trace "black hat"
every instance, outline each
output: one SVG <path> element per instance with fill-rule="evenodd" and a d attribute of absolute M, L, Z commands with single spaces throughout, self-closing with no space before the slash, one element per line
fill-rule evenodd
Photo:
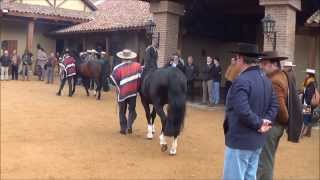
<path fill-rule="evenodd" d="M 260 57 L 259 56 L 259 60 L 265 60 L 276 61 L 280 61 L 288 59 L 288 57 L 280 56 L 278 52 L 276 51 L 266 51 L 262 53 L 266 56 Z"/>
<path fill-rule="evenodd" d="M 250 57 L 257 57 L 264 56 L 264 54 L 259 52 L 258 49 L 258 47 L 256 45 L 247 43 L 238 43 L 237 45 L 237 49 L 233 51 L 230 52 L 238 54 L 245 56 Z"/>

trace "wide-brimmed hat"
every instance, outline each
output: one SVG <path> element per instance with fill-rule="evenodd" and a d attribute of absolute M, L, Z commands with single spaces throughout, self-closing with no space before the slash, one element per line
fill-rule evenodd
<path fill-rule="evenodd" d="M 258 48 L 255 44 L 245 43 L 238 43 L 237 46 L 236 50 L 231 51 L 231 53 L 239 54 L 244 56 L 251 57 L 260 57 L 264 55 L 263 53 L 259 52 Z"/>
<path fill-rule="evenodd" d="M 290 61 L 286 61 L 288 60 L 282 62 L 282 64 L 283 67 L 295 67 L 296 65 L 292 63 L 294 62 Z"/>
<path fill-rule="evenodd" d="M 99 53 L 105 55 L 107 53 L 103 51 L 102 51 Z"/>
<path fill-rule="evenodd" d="M 263 52 L 263 54 L 264 56 L 259 57 L 260 62 L 261 61 L 265 60 L 276 61 L 282 61 L 288 59 L 288 57 L 280 56 L 278 52 L 276 51 L 267 51 Z"/>
<path fill-rule="evenodd" d="M 134 52 L 128 49 L 124 49 L 124 50 L 117 53 L 117 56 L 122 59 L 133 59 L 137 57 L 137 54 Z"/>
<path fill-rule="evenodd" d="M 307 68 L 305 72 L 311 74 L 316 74 L 316 70 L 315 69 Z"/>

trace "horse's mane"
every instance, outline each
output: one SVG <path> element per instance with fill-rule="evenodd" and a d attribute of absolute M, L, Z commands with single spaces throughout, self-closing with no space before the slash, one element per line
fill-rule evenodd
<path fill-rule="evenodd" d="M 148 72 L 152 72 L 156 70 L 158 68 L 157 65 L 158 53 L 155 47 L 151 46 L 149 46 L 148 48 L 147 46 L 146 53 L 144 61 L 144 71 Z"/>

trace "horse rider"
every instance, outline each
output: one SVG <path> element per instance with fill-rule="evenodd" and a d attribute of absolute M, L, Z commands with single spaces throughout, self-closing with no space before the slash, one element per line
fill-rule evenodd
<path fill-rule="evenodd" d="M 142 69 L 141 64 L 131 61 L 137 57 L 136 53 L 128 49 L 124 49 L 124 50 L 117 53 L 117 57 L 121 58 L 123 62 L 114 67 L 112 74 L 110 76 L 114 83 L 117 88 L 117 99 L 119 107 L 120 133 L 124 135 L 127 133 L 132 134 L 132 125 L 137 115 L 135 108 L 136 106 L 136 98 L 141 82 L 141 75 Z M 127 106 L 129 113 L 128 119 L 126 116 Z"/>

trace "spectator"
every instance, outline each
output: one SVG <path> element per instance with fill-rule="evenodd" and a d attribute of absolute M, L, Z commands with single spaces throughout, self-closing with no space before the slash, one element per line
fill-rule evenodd
<path fill-rule="evenodd" d="M 219 104 L 220 98 L 220 91 L 221 75 L 221 68 L 220 63 L 218 58 L 214 58 L 214 65 L 212 71 L 213 82 L 212 91 L 212 101 L 214 105 L 215 105 Z"/>
<path fill-rule="evenodd" d="M 309 67 L 306 71 L 306 77 L 303 83 L 303 93 L 302 102 L 304 106 L 304 113 L 303 117 L 304 121 L 304 125 L 302 131 L 302 137 L 306 136 L 307 137 L 311 137 L 312 123 L 311 125 L 312 115 L 314 108 L 311 104 L 312 97 L 314 96 L 316 90 L 317 90 L 316 80 L 315 73 L 316 75 L 316 70 L 314 69 L 309 69 Z"/>
<path fill-rule="evenodd" d="M 47 54 L 42 47 L 38 44 L 37 47 L 38 51 L 37 49 L 37 68 L 36 68 L 37 70 L 38 80 L 44 81 L 45 73 L 45 65 L 47 64 L 48 60 L 48 56 Z"/>
<path fill-rule="evenodd" d="M 1 67 L 1 80 L 9 80 L 9 67 L 11 63 L 11 61 L 8 50 L 4 50 L 4 54 L 2 55 L 0 59 Z"/>
<path fill-rule="evenodd" d="M 234 80 L 233 84 L 229 91 L 226 106 L 226 116 L 224 124 L 225 140 L 226 145 L 225 154 L 223 180 L 231 180 L 235 179 L 240 180 L 255 180 L 258 166 L 259 156 L 266 139 L 266 134 L 271 128 L 272 122 L 275 118 L 279 108 L 276 95 L 273 91 L 271 82 L 264 74 L 256 64 L 256 57 L 261 55 L 255 45 L 240 43 L 237 51 L 232 51 L 237 54 L 236 61 L 242 72 L 239 77 Z"/>
<path fill-rule="evenodd" d="M 225 100 L 227 96 L 227 94 L 228 92 L 230 87 L 231 87 L 233 80 L 238 76 L 240 72 L 240 68 L 236 65 L 236 61 L 234 57 L 232 58 L 231 59 L 230 65 L 229 65 L 225 74 L 226 83 L 225 84 Z"/>
<path fill-rule="evenodd" d="M 19 66 L 21 61 L 20 57 L 17 53 L 16 49 L 14 49 L 12 54 L 11 59 L 12 63 L 11 64 L 11 70 L 12 80 L 18 80 L 18 76 L 19 72 L 18 74 Z"/>
<path fill-rule="evenodd" d="M 290 80 L 292 80 L 296 87 L 296 79 L 294 74 L 294 70 L 293 67 L 297 66 L 295 65 L 294 65 L 292 61 L 286 61 L 288 60 L 284 61 L 283 62 L 282 67 L 284 72 L 286 72 L 289 77 Z"/>
<path fill-rule="evenodd" d="M 194 95 L 193 91 L 194 87 L 194 81 L 197 74 L 197 68 L 194 64 L 193 61 L 193 57 L 191 56 L 189 56 L 187 62 L 186 66 L 185 67 L 185 72 L 187 79 L 187 86 L 188 96 L 189 100 L 193 101 L 194 99 Z"/>
<path fill-rule="evenodd" d="M 212 89 L 213 83 L 212 70 L 214 65 L 211 57 L 209 55 L 207 58 L 207 62 L 202 69 L 202 87 L 203 93 L 202 100 L 202 104 L 207 104 L 211 105 L 213 104 L 212 99 Z"/>
<path fill-rule="evenodd" d="M 286 72 L 280 70 L 280 61 L 287 59 L 287 57 L 282 57 L 276 52 L 263 52 L 266 56 L 261 58 L 261 67 L 265 72 L 272 82 L 273 87 L 277 96 L 279 105 L 279 112 L 271 130 L 267 135 L 266 143 L 263 147 L 260 157 L 257 175 L 258 180 L 273 180 L 273 171 L 274 167 L 275 155 L 280 139 L 283 134 L 285 129 L 287 129 L 288 135 L 288 140 L 294 142 L 298 142 L 301 131 L 302 125 L 302 121 L 301 104 L 297 95 L 294 82 Z"/>
<path fill-rule="evenodd" d="M 33 57 L 32 53 L 29 52 L 28 49 L 25 49 L 25 51 L 23 55 L 22 56 L 22 78 L 23 76 L 22 80 L 29 80 L 29 66 L 33 65 L 32 64 L 32 55 Z"/>
<path fill-rule="evenodd" d="M 55 65 L 56 65 L 58 60 L 57 59 L 54 53 L 51 53 L 47 63 L 46 65 L 47 77 L 47 84 L 53 84 L 54 76 L 54 71 Z"/>
<path fill-rule="evenodd" d="M 185 68 L 184 65 L 180 60 L 179 56 L 177 54 L 173 54 L 172 57 L 169 58 L 169 62 L 164 66 L 167 67 L 176 67 L 184 73 L 185 72 Z"/>

